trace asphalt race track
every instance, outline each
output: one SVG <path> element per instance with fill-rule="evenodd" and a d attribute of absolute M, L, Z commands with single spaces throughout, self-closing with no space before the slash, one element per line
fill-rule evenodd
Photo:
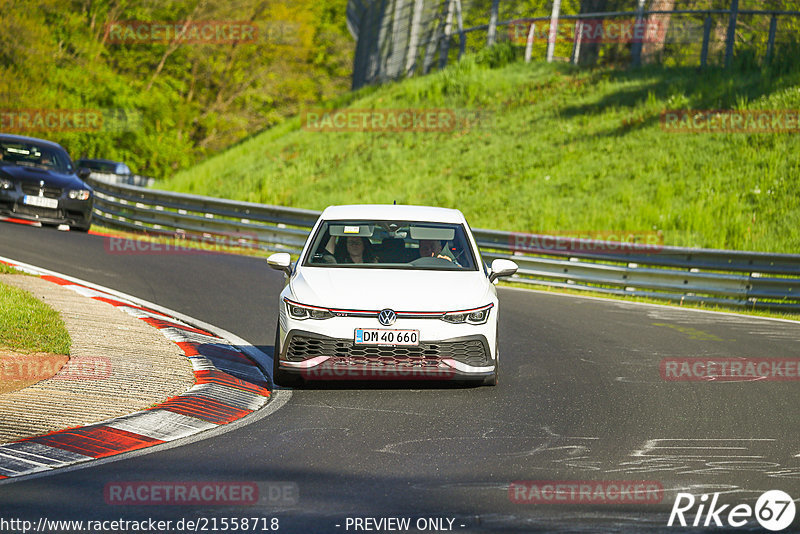
<path fill-rule="evenodd" d="M 283 408 L 224 434 L 88 467 L 0 485 L 1 516 L 32 520 L 111 520 L 116 519 L 203 520 L 208 532 L 224 518 L 278 518 L 279 532 L 364 532 L 378 523 L 355 523 L 355 518 L 411 518 L 411 531 L 512 532 L 678 532 L 692 529 L 666 526 L 677 492 L 720 494 L 719 503 L 754 505 L 763 491 L 779 489 L 800 498 L 800 384 L 796 381 L 665 381 L 658 370 L 664 358 L 800 358 L 800 325 L 787 322 L 501 289 L 501 370 L 499 387 L 461 388 L 448 385 L 322 385 L 296 390 Z M 271 354 L 282 273 L 269 269 L 264 259 L 218 254 L 109 254 L 107 238 L 0 222 L 0 255 L 119 290 L 223 328 Z M 296 498 L 245 506 L 108 505 L 104 496 L 106 484 L 132 481 L 168 482 L 205 481 L 289 482 L 297 491 Z M 666 490 L 661 503 L 585 504 L 513 502 L 508 490 L 512 481 L 652 481 Z M 745 527 L 729 531 L 764 531 L 752 517 Z M 785 532 L 800 529 L 797 519 Z M 697 506 L 685 515 L 693 522 Z"/>

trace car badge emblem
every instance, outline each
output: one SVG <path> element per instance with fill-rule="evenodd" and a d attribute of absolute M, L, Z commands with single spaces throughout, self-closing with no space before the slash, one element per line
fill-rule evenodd
<path fill-rule="evenodd" d="M 381 324 L 385 326 L 390 326 L 394 324 L 397 318 L 396 314 L 393 310 L 389 309 L 385 309 L 380 311 L 378 315 L 378 319 Z"/>
<path fill-rule="evenodd" d="M 40 180 L 40 183 L 39 196 L 42 197 L 44 196 L 44 188 L 45 182 L 44 180 Z"/>

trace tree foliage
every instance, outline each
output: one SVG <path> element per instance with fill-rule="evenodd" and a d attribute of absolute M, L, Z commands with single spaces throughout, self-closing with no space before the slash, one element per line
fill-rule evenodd
<path fill-rule="evenodd" d="M 0 35 L 0 110 L 101 110 L 104 124 L 98 131 L 52 128 L 19 132 L 62 142 L 74 157 L 100 157 L 125 160 L 139 173 L 162 177 L 283 120 L 300 109 L 348 90 L 354 44 L 345 24 L 345 0 L 233 0 L 218 3 L 204 0 L 41 0 L 36 1 L 0 0 L 4 28 Z M 109 23 L 132 21 L 179 23 L 187 21 L 248 22 L 257 28 L 255 39 L 245 42 L 182 43 L 150 40 L 133 43 L 118 43 L 109 34 Z M 7 120 L 0 130 L 14 133 Z"/>

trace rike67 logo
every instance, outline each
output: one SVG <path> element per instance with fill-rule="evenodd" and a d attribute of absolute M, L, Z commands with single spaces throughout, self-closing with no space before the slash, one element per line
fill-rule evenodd
<path fill-rule="evenodd" d="M 747 504 L 738 504 L 731 508 L 730 504 L 718 505 L 719 493 L 714 493 L 709 503 L 709 495 L 704 494 L 697 500 L 694 495 L 687 493 L 678 493 L 669 518 L 668 526 L 687 526 L 687 515 L 692 526 L 744 527 L 753 516 L 764 529 L 771 531 L 782 531 L 791 525 L 795 517 L 796 507 L 792 497 L 780 490 L 770 490 L 762 494 L 757 500 L 754 508 Z M 693 510 L 697 503 L 697 510 Z"/>

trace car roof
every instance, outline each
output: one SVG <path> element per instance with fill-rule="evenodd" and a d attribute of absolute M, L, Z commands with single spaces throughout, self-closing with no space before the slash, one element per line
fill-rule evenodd
<path fill-rule="evenodd" d="M 463 224 L 467 223 L 464 216 L 459 210 L 449 208 L 409 205 L 376 205 L 348 205 L 330 206 L 323 211 L 320 217 L 324 220 L 384 220 L 419 221 Z"/>
<path fill-rule="evenodd" d="M 0 133 L 0 140 L 6 140 L 24 142 L 28 142 L 37 143 L 54 148 L 58 148 L 64 150 L 62 146 L 57 143 L 43 139 L 25 136 L 21 136 L 12 134 L 8 134 Z"/>

